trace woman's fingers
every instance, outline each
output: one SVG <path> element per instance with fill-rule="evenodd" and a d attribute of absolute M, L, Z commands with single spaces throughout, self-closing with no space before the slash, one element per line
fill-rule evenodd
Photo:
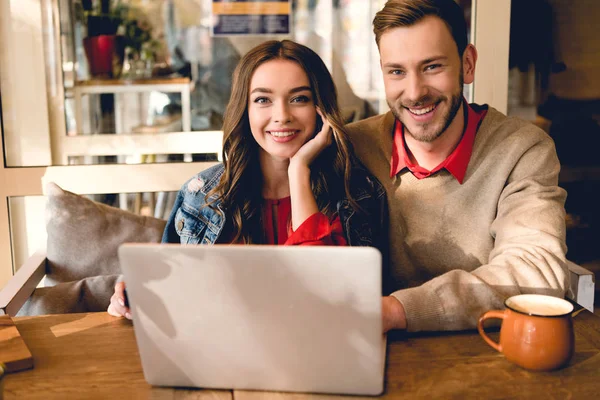
<path fill-rule="evenodd" d="M 116 295 L 118 301 L 121 306 L 125 307 L 125 281 L 121 281 L 116 283 L 115 288 L 115 297 Z"/>
<path fill-rule="evenodd" d="M 109 306 L 107 312 L 111 315 L 119 317 L 123 316 L 131 320 L 131 315 L 130 310 L 125 304 L 125 282 L 118 282 L 115 286 L 115 292 L 111 297 Z"/>
<path fill-rule="evenodd" d="M 331 126 L 328 119 L 327 119 L 321 111 L 319 107 L 317 105 L 316 110 L 317 112 L 321 118 L 323 122 L 323 126 L 321 130 L 317 135 L 315 138 L 321 136 L 325 142 L 321 145 L 324 147 L 326 147 L 330 145 L 332 141 L 332 131 Z M 323 134 L 322 136 L 320 135 Z"/>

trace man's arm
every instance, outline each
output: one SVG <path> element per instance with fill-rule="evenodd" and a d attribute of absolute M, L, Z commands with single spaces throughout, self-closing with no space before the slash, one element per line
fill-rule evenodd
<path fill-rule="evenodd" d="M 486 310 L 504 308 L 503 302 L 507 297 L 522 293 L 537 293 L 563 297 L 568 283 L 568 272 L 566 267 L 565 222 L 564 202 L 566 195 L 565 191 L 557 186 L 559 165 L 553 143 L 549 138 L 540 136 L 540 140 L 531 144 L 522 154 L 512 170 L 499 198 L 496 217 L 490 227 L 490 235 L 496 239 L 487 263 L 470 272 L 461 269 L 460 265 L 418 287 L 397 291 L 392 294 L 401 304 L 406 317 L 406 328 L 411 331 L 430 330 L 458 330 L 475 328 L 478 317 Z M 388 318 L 401 328 L 401 314 Z M 401 308 L 391 307 L 397 314 Z"/>

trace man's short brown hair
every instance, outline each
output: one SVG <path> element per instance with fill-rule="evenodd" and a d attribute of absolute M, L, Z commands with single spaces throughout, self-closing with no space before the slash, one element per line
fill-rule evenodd
<path fill-rule="evenodd" d="M 384 7 L 376 15 L 373 21 L 373 29 L 375 36 L 377 45 L 379 45 L 381 37 L 387 30 L 399 27 L 405 27 L 413 25 L 430 15 L 435 16 L 443 20 L 448 27 L 458 48 L 459 55 L 462 56 L 468 43 L 467 34 L 467 29 L 462 8 L 453 0 L 388 0 Z"/>

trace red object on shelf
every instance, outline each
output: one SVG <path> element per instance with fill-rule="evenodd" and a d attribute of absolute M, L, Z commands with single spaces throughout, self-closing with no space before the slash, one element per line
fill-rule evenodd
<path fill-rule="evenodd" d="M 115 35 L 98 35 L 100 36 L 85 37 L 83 41 L 85 52 L 87 57 L 91 75 L 95 77 L 107 77 L 112 78 L 120 75 L 124 57 L 124 53 L 123 36 Z"/>

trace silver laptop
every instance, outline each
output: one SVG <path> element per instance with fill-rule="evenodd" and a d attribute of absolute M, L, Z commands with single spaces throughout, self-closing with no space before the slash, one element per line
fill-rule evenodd
<path fill-rule="evenodd" d="M 385 343 L 382 334 L 381 307 L 381 254 L 374 248 L 338 247 L 237 246 L 233 245 L 191 246 L 148 244 L 126 244 L 118 248 L 145 378 L 151 385 L 189 387 L 375 395 L 383 392 L 385 357 Z"/>

